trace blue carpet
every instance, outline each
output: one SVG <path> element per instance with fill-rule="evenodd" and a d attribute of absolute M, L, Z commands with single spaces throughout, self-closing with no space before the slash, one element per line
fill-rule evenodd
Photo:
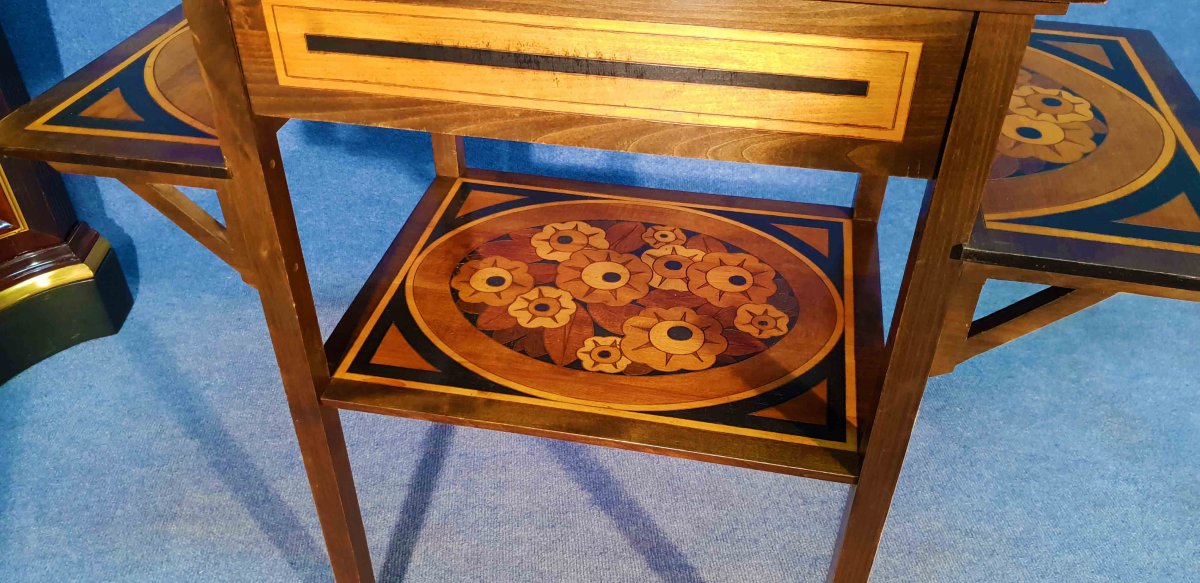
<path fill-rule="evenodd" d="M 327 581 L 328 566 L 256 296 L 227 268 L 114 181 L 68 178 L 79 213 L 112 240 L 135 289 L 136 303 L 123 332 L 53 357 L 0 388 L 0 581 Z M 930 384 L 876 568 L 876 580 L 925 582 L 1200 581 L 1200 359 L 1195 358 L 1200 304 L 1122 296 L 971 362 Z M 343 415 L 375 565 L 382 581 L 609 582 L 758 582 L 823 580 L 846 488 L 816 481 L 498 433 L 352 414 Z M 427 135 L 293 122 L 281 136 L 322 325 L 328 333 L 433 174 Z M 503 169 L 760 197 L 849 202 L 849 176 L 470 140 L 472 164 Z M 0 14 L 32 91 L 38 94 L 165 10 L 172 0 L 0 0 Z M 1115 0 L 1111 6 L 1076 8 L 1071 20 L 1154 29 L 1192 82 L 1200 86 L 1200 63 L 1193 2 Z M 883 226 L 885 295 L 895 297 L 922 183 L 900 180 L 890 190 Z M 993 303 L 1025 290 L 1009 284 L 988 291 Z M 206 207 L 215 205 L 210 194 L 196 194 Z"/>

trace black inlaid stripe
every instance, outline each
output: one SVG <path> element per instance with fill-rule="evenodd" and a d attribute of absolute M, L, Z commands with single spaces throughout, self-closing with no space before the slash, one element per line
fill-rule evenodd
<path fill-rule="evenodd" d="M 868 96 L 869 81 L 744 72 L 603 60 L 541 55 L 492 50 L 309 34 L 306 38 L 308 50 L 314 52 L 412 59 L 515 69 L 673 82 L 862 97 Z"/>

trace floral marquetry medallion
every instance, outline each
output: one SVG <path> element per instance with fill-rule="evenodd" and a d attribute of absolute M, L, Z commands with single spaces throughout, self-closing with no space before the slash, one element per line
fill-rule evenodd
<path fill-rule="evenodd" d="M 853 450 L 855 443 L 853 348 L 847 345 L 853 304 L 849 221 L 843 216 L 815 216 L 798 213 L 755 210 L 756 203 L 741 200 L 729 207 L 463 181 L 442 206 L 351 352 L 336 373 L 344 378 L 583 411 Z"/>
<path fill-rule="evenodd" d="M 1011 232 L 1195 254 L 1200 252 L 1200 197 L 1194 185 L 1200 181 L 1200 154 L 1190 130 L 1197 110 L 1196 100 L 1176 71 L 1160 67 L 1160 54 L 1145 35 L 1127 38 L 1118 30 L 1097 29 L 1083 33 L 1075 26 L 1041 23 L 1034 33 L 1010 101 L 983 207 L 987 230 L 975 232 L 975 246 L 1012 254 Z M 1116 252 L 1104 251 L 1091 261 L 1105 262 Z M 1179 260 L 1179 267 L 1189 271 L 1186 260 Z"/>
<path fill-rule="evenodd" d="M 1080 161 L 1097 150 L 1107 136 L 1108 128 L 1103 115 L 1093 104 L 1064 87 L 1060 83 L 1027 70 L 1022 70 L 1005 119 L 999 144 L 999 156 L 993 172 L 993 179 L 1030 175 L 1063 167 Z"/>
<path fill-rule="evenodd" d="M 626 375 L 656 375 L 704 370 L 736 364 L 768 350 L 787 334 L 790 324 L 799 321 L 800 304 L 782 274 L 753 255 L 717 237 L 675 226 L 624 220 L 574 220 L 530 227 L 481 244 L 460 262 L 449 283 L 462 315 L 497 343 L 526 356 L 571 369 Z"/>

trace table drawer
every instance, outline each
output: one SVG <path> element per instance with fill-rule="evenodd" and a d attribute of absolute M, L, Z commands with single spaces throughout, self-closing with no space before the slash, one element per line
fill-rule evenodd
<path fill-rule="evenodd" d="M 673 24 L 624 21 L 399 3 L 314 0 L 263 0 L 263 11 L 278 83 L 284 87 L 354 91 L 382 95 L 672 123 L 765 130 L 898 142 L 904 140 L 924 43 L 916 40 L 872 39 Z"/>

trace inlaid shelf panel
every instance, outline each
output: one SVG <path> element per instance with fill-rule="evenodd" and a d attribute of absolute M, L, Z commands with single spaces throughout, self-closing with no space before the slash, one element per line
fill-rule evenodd
<path fill-rule="evenodd" d="M 876 388 L 870 373 L 883 343 L 874 233 L 857 231 L 845 208 L 616 187 L 474 171 L 468 178 L 436 180 L 330 342 L 335 381 L 323 398 L 342 407 L 591 442 L 844 481 L 854 480 L 864 424 L 872 416 Z"/>
<path fill-rule="evenodd" d="M 212 107 L 199 70 L 192 39 L 180 8 L 176 8 L 0 122 L 0 151 L 6 155 L 61 163 L 169 173 L 185 176 L 220 178 L 228 176 L 212 122 Z"/>
<path fill-rule="evenodd" d="M 986 192 L 981 223 L 963 250 L 963 258 L 974 262 L 1200 291 L 1200 152 L 1195 144 L 1200 136 L 1200 102 L 1153 36 L 1145 31 L 1041 22 L 1035 31 L 1011 103 L 991 181 Z"/>

